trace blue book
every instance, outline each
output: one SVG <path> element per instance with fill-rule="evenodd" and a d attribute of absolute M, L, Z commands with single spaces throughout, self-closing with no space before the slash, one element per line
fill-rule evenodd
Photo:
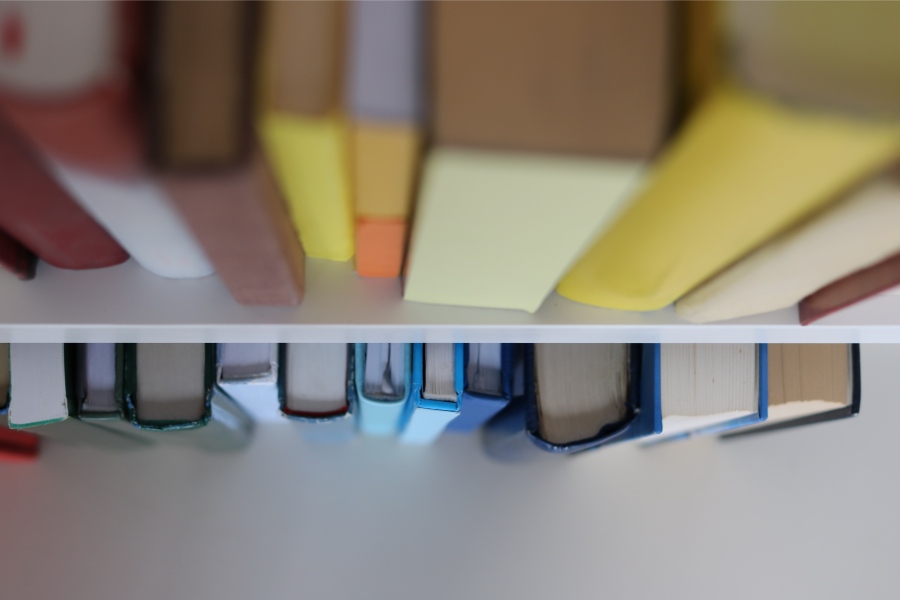
<path fill-rule="evenodd" d="M 524 362 L 525 382 L 523 399 L 513 398 L 508 407 L 488 423 L 484 431 L 485 447 L 489 455 L 502 460 L 527 460 L 543 453 L 568 454 L 590 450 L 659 433 L 662 427 L 660 404 L 660 346 L 656 344 L 630 344 L 628 350 L 627 390 L 625 399 L 624 416 L 602 426 L 592 435 L 566 443 L 554 443 L 544 438 L 541 433 L 535 360 L 535 345 L 524 345 Z"/>
<path fill-rule="evenodd" d="M 434 442 L 451 422 L 459 416 L 460 412 L 464 375 L 464 344 L 413 344 L 412 390 L 406 406 L 402 422 L 400 439 L 402 443 L 424 445 Z M 451 375 L 452 381 L 441 382 L 448 388 L 429 393 L 425 379 L 431 374 L 436 380 L 440 376 L 433 374 L 438 370 Z M 450 355 L 439 359 L 452 364 L 433 367 L 435 371 L 428 372 L 426 364 L 428 360 L 437 361 L 438 353 L 444 351 Z"/>
<path fill-rule="evenodd" d="M 353 344 L 279 344 L 278 405 L 282 414 L 293 422 L 307 439 L 318 442 L 337 443 L 348 441 L 356 436 L 355 419 L 357 400 L 355 380 L 355 353 Z"/>
<path fill-rule="evenodd" d="M 460 415 L 449 423 L 447 431 L 470 433 L 480 428 L 508 405 L 512 398 L 515 363 L 515 344 L 464 344 L 463 388 Z M 490 377 L 491 381 L 486 383 L 477 371 L 480 353 L 499 352 L 499 367 L 496 377 Z M 496 366 L 492 364 L 492 369 Z"/>
<path fill-rule="evenodd" d="M 661 433 L 647 441 L 648 445 L 678 439 L 723 433 L 766 421 L 768 409 L 768 349 L 766 344 L 673 344 L 663 346 L 661 354 L 661 402 L 664 419 Z M 691 411 L 684 410 L 685 406 L 691 407 Z"/>
<path fill-rule="evenodd" d="M 361 433 L 376 436 L 393 436 L 399 434 L 403 414 L 412 386 L 412 344 L 355 344 L 355 383 L 357 398 L 357 425 Z M 382 386 L 372 374 L 378 374 L 384 371 Z M 370 377 L 365 377 L 368 368 Z"/>

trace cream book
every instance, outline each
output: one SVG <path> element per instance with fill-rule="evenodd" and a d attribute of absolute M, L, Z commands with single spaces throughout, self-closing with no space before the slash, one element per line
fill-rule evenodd
<path fill-rule="evenodd" d="M 427 156 L 410 245 L 404 299 L 435 304 L 517 309 L 534 313 L 578 255 L 608 224 L 640 184 L 643 172 L 641 162 L 438 148 Z"/>
<path fill-rule="evenodd" d="M 661 350 L 661 396 L 662 432 L 647 441 L 652 444 L 663 440 L 723 431 L 755 423 L 766 418 L 765 373 L 766 346 L 750 344 L 663 344 Z"/>
<path fill-rule="evenodd" d="M 698 323 L 724 320 L 786 308 L 794 305 L 813 292 L 849 274 L 872 265 L 900 251 L 900 178 L 884 177 L 872 181 L 803 223 L 770 241 L 675 302 L 679 317 Z"/>

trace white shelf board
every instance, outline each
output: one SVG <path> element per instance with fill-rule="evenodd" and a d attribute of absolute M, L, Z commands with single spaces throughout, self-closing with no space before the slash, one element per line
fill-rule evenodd
<path fill-rule="evenodd" d="M 400 280 L 363 279 L 354 274 L 352 262 L 338 263 L 309 259 L 307 263 L 307 293 L 302 306 L 287 308 L 241 306 L 233 300 L 217 276 L 194 280 L 168 280 L 149 273 L 132 261 L 115 267 L 88 271 L 66 271 L 40 264 L 36 280 L 22 283 L 7 273 L 0 273 L 0 341 L 23 342 L 224 342 L 228 341 L 335 342 L 417 341 L 448 342 L 665 342 L 669 343 L 764 342 L 900 342 L 900 294 L 885 294 L 809 327 L 799 327 L 795 308 L 723 323 L 696 326 L 678 319 L 672 308 L 643 313 L 606 310 L 572 302 L 552 294 L 535 315 L 519 311 L 430 305 L 402 301 Z"/>

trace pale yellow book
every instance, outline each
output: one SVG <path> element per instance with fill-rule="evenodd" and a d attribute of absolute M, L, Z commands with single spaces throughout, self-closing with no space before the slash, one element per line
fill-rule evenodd
<path fill-rule="evenodd" d="M 288 204 L 294 225 L 298 232 L 307 256 L 338 261 L 349 261 L 354 255 L 354 228 L 349 173 L 348 135 L 343 119 L 337 116 L 321 117 L 308 117 L 295 114 L 270 111 L 262 115 L 258 125 L 263 143 Z"/>
<path fill-rule="evenodd" d="M 520 154 L 440 148 L 430 152 L 426 158 L 410 246 L 404 299 L 430 303 L 536 311 L 569 265 L 627 201 L 642 180 L 643 168 L 640 162 Z"/>
<path fill-rule="evenodd" d="M 609 230 L 583 256 L 557 287 L 560 294 L 578 302 L 622 310 L 649 311 L 665 307 L 717 272 L 895 159 L 900 151 L 900 123 L 862 120 L 790 108 L 734 88 L 721 88 L 697 112 L 662 157 L 643 191 Z"/>
<path fill-rule="evenodd" d="M 879 177 L 796 227 L 778 236 L 678 300 L 675 305 L 678 316 L 693 322 L 711 322 L 767 312 L 793 306 L 808 295 L 845 276 L 872 265 L 900 252 L 900 180 L 888 177 Z"/>

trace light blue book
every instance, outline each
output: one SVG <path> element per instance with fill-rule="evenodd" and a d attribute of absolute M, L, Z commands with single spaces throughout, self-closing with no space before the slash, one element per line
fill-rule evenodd
<path fill-rule="evenodd" d="M 404 423 L 400 437 L 401 443 L 426 445 L 434 442 L 454 419 L 460 415 L 461 401 L 464 385 L 464 344 L 413 344 L 412 389 L 403 419 Z"/>
<path fill-rule="evenodd" d="M 376 436 L 393 436 L 399 433 L 406 403 L 412 387 L 412 344 L 355 344 L 355 382 L 358 400 L 357 424 L 361 433 Z"/>

